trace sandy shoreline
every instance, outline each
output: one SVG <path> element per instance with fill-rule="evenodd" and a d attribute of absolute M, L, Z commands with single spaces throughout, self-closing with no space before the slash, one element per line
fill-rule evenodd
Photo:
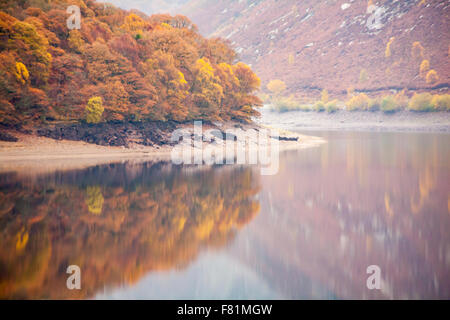
<path fill-rule="evenodd" d="M 145 147 L 139 148 L 107 147 L 78 141 L 58 140 L 42 137 L 38 137 L 33 135 L 15 134 L 19 141 L 17 142 L 8 142 L 0 141 L 0 172 L 32 170 L 38 172 L 43 172 L 57 170 L 61 170 L 80 169 L 100 164 L 105 164 L 136 159 L 147 159 L 151 161 L 162 161 L 170 157 L 170 148 L 164 148 Z"/>
<path fill-rule="evenodd" d="M 133 145 L 129 147 L 101 146 L 80 141 L 56 140 L 49 138 L 23 134 L 13 133 L 20 140 L 16 142 L 10 142 L 0 141 L 0 172 L 17 172 L 32 171 L 35 173 L 42 173 L 57 170 L 66 170 L 81 169 L 101 164 L 109 164 L 127 161 L 140 162 L 152 161 L 150 162 L 171 161 L 172 146 L 154 147 L 138 145 Z M 298 138 L 298 141 L 280 141 L 279 146 L 280 152 L 288 150 L 314 147 L 326 142 L 321 138 L 302 135 L 285 131 L 279 132 L 285 137 L 293 137 Z"/>
<path fill-rule="evenodd" d="M 315 147 L 327 142 L 321 138 L 300 134 L 296 131 L 333 130 L 376 131 L 396 131 L 437 132 L 450 133 L 450 112 L 416 113 L 406 111 L 388 115 L 381 112 L 357 112 L 339 111 L 334 114 L 296 111 L 283 113 L 273 112 L 266 107 L 261 109 L 262 117 L 257 120 L 257 124 L 244 126 L 244 130 L 250 129 L 273 128 L 280 130 L 280 135 L 284 137 L 296 137 L 299 141 L 280 141 L 280 151 Z M 154 147 L 135 144 L 128 147 L 104 146 L 78 141 L 58 140 L 19 133 L 13 133 L 20 140 L 16 142 L 0 141 L 0 172 L 32 170 L 38 172 L 83 168 L 95 165 L 121 162 L 126 161 L 150 161 L 154 162 L 165 161 L 171 161 L 172 146 Z M 229 124 L 222 126 L 221 131 L 231 127 L 235 124 Z"/>

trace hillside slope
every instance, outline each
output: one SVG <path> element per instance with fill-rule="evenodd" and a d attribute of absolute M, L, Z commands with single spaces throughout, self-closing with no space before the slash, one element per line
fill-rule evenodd
<path fill-rule="evenodd" d="M 441 0 L 383 1 L 348 1 L 282 0 L 192 0 L 180 10 L 198 25 L 204 35 L 224 37 L 232 42 L 243 61 L 250 64 L 261 78 L 264 86 L 272 79 L 280 79 L 286 82 L 289 92 L 296 93 L 327 89 L 333 94 L 344 94 L 348 88 L 366 91 L 380 91 L 390 89 L 431 89 L 447 91 L 450 80 L 450 63 L 449 59 L 450 43 L 450 2 Z M 425 61 L 422 75 L 419 68 L 425 59 L 429 65 Z M 428 72 L 434 69 L 437 73 L 431 72 L 427 80 Z"/>
<path fill-rule="evenodd" d="M 190 0 L 150 0 L 152 1 L 144 0 L 106 0 L 97 2 L 107 2 L 124 9 L 130 10 L 132 9 L 141 11 L 147 14 L 164 13 L 176 13 L 178 10 L 178 8 L 187 3 Z"/>

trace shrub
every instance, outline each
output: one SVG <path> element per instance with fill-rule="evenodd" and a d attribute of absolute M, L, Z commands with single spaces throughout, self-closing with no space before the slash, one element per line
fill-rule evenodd
<path fill-rule="evenodd" d="M 325 104 L 325 108 L 328 113 L 333 113 L 337 111 L 338 110 L 337 101 L 338 100 L 333 100 Z"/>
<path fill-rule="evenodd" d="M 101 119 L 104 109 L 102 99 L 101 97 L 93 97 L 89 99 L 88 104 L 85 109 L 86 111 L 86 122 L 89 123 L 98 123 L 102 120 Z"/>
<path fill-rule="evenodd" d="M 393 113 L 399 110 L 399 108 L 396 102 L 395 97 L 391 96 L 387 96 L 383 98 L 381 102 L 381 110 L 385 113 Z"/>
<path fill-rule="evenodd" d="M 422 112 L 429 111 L 431 111 L 433 108 L 431 104 L 432 96 L 430 93 L 424 93 L 418 94 L 416 92 L 410 101 L 408 106 L 410 110 Z"/>
<path fill-rule="evenodd" d="M 450 111 L 450 94 L 445 94 L 443 95 L 434 95 L 431 101 L 431 106 L 432 106 L 434 110 L 445 110 Z"/>
<path fill-rule="evenodd" d="M 321 101 L 319 101 L 314 104 L 314 110 L 318 112 L 322 112 L 325 111 L 325 104 Z"/>
<path fill-rule="evenodd" d="M 435 70 L 431 70 L 427 73 L 426 78 L 426 83 L 428 84 L 432 84 L 436 83 L 439 79 L 437 72 Z"/>
<path fill-rule="evenodd" d="M 402 90 L 402 91 L 398 93 L 394 96 L 395 102 L 397 105 L 399 109 L 403 109 L 407 108 L 409 100 L 408 96 L 406 95 L 405 90 Z"/>
<path fill-rule="evenodd" d="M 357 95 L 352 97 L 351 99 L 347 101 L 346 106 L 347 104 L 347 109 L 351 111 L 358 110 L 367 110 L 369 105 L 370 98 L 365 94 L 361 93 Z"/>
<path fill-rule="evenodd" d="M 273 103 L 272 109 L 278 112 L 286 112 L 294 110 L 298 108 L 299 104 L 292 96 L 288 97 L 280 97 L 275 99 Z"/>
<path fill-rule="evenodd" d="M 284 113 L 282 112 L 298 111 L 302 111 L 306 112 L 311 111 L 311 106 L 306 104 L 300 104 L 300 102 L 293 97 L 295 96 L 291 96 L 287 97 L 281 97 L 274 100 L 270 108 L 274 111 Z"/>
<path fill-rule="evenodd" d="M 312 110 L 312 107 L 309 105 L 300 105 L 299 108 L 300 111 L 308 112 Z"/>
<path fill-rule="evenodd" d="M 379 98 L 374 98 L 376 99 L 370 99 L 369 103 L 368 104 L 368 110 L 374 112 L 379 110 L 381 105 L 381 102 Z"/>

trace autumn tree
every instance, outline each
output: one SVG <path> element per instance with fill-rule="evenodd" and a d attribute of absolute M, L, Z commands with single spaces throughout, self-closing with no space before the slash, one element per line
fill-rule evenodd
<path fill-rule="evenodd" d="M 146 80 L 158 89 L 157 102 L 155 108 L 162 119 L 171 119 L 179 121 L 185 120 L 189 112 L 183 100 L 188 96 L 188 84 L 183 74 L 175 65 L 175 58 L 169 53 L 165 53 L 161 51 L 156 51 L 152 57 L 146 61 L 145 66 Z"/>
<path fill-rule="evenodd" d="M 142 36 L 142 35 L 144 31 L 149 29 L 150 27 L 150 23 L 139 16 L 133 13 L 126 17 L 124 22 L 121 28 L 126 31 L 130 33 L 134 34 L 135 38 L 138 35 Z"/>
<path fill-rule="evenodd" d="M 428 72 L 430 68 L 430 64 L 428 60 L 423 60 L 420 65 L 420 73 L 421 77 L 426 77 L 426 75 Z"/>
<path fill-rule="evenodd" d="M 434 70 L 430 70 L 426 75 L 426 83 L 429 84 L 434 84 L 439 81 L 439 77 L 436 71 Z"/>
<path fill-rule="evenodd" d="M 2 12 L 0 12 L 0 18 L 3 20 L 0 29 L 0 35 L 9 39 L 0 45 L 0 50 L 7 50 L 14 53 L 20 61 L 22 63 L 26 66 L 29 72 L 31 84 L 34 86 L 42 86 L 46 84 L 49 76 L 50 66 L 52 58 L 48 51 L 48 40 L 37 31 L 35 26 L 31 24 L 19 21 L 12 17 L 6 15 Z"/>
<path fill-rule="evenodd" d="M 386 46 L 385 53 L 385 57 L 387 58 L 391 57 L 392 53 L 392 46 L 395 40 L 395 37 L 391 37 L 388 42 Z"/>
<path fill-rule="evenodd" d="M 89 99 L 88 103 L 85 110 L 86 110 L 86 122 L 89 123 L 99 123 L 101 120 L 102 115 L 104 111 L 103 103 L 101 97 L 91 97 L 93 98 Z"/>
<path fill-rule="evenodd" d="M 69 32 L 68 42 L 69 48 L 75 52 L 76 53 L 82 53 L 85 42 L 82 38 L 80 33 L 78 30 L 74 29 Z"/>
<path fill-rule="evenodd" d="M 261 82 L 258 76 L 253 72 L 249 66 L 241 62 L 240 62 L 233 66 L 233 70 L 235 75 L 239 82 L 239 86 L 237 94 L 238 97 L 236 105 L 233 107 L 231 113 L 235 119 L 244 120 L 242 121 L 249 122 L 251 116 L 259 116 L 259 112 L 253 108 L 258 107 L 262 105 L 262 101 L 257 97 L 252 94 L 256 91 L 259 90 Z"/>
<path fill-rule="evenodd" d="M 218 120 L 219 110 L 224 95 L 222 86 L 220 84 L 220 80 L 214 73 L 214 69 L 207 58 L 203 58 L 196 61 L 194 69 L 195 78 L 191 90 L 193 94 L 193 99 L 197 109 L 197 115 L 208 120 Z"/>
<path fill-rule="evenodd" d="M 21 83 L 21 84 L 25 84 L 28 81 L 29 77 L 29 73 L 26 67 L 23 63 L 19 62 L 16 62 L 16 70 L 15 74 L 17 81 Z"/>
<path fill-rule="evenodd" d="M 260 80 L 247 65 L 237 62 L 237 55 L 227 40 L 217 38 L 205 39 L 199 34 L 196 26 L 185 16 L 158 15 L 148 16 L 137 11 L 131 13 L 115 7 L 93 1 L 77 0 L 69 3 L 79 5 L 83 18 L 80 30 L 68 30 L 66 23 L 68 0 L 48 1 L 20 1 L 13 5 L 11 0 L 5 0 L 0 7 L 0 71 L 1 115 L 14 110 L 16 116 L 1 118 L 20 121 L 31 120 L 86 120 L 86 102 L 94 97 L 102 97 L 104 111 L 100 117 L 107 121 L 136 121 L 169 120 L 184 121 L 196 118 L 208 120 L 229 120 L 247 121 L 259 113 L 254 109 L 262 103 L 254 94 L 259 89 Z"/>
<path fill-rule="evenodd" d="M 286 85 L 283 81 L 276 79 L 277 80 L 272 80 L 268 83 L 267 87 L 269 90 L 271 92 L 276 95 L 280 95 L 282 92 L 286 90 Z"/>

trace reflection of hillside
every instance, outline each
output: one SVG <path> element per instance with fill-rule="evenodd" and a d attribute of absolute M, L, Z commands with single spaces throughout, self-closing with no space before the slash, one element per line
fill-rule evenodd
<path fill-rule="evenodd" d="M 351 298 L 423 298 L 450 297 L 450 219 L 448 208 L 449 188 L 449 152 L 446 137 L 408 136 L 408 144 L 403 144 L 402 135 L 382 134 L 372 141 L 348 134 L 348 138 L 341 142 L 337 138 L 319 149 L 287 154 L 280 164 L 279 176 L 265 178 L 262 183 L 264 191 L 261 195 L 262 213 L 253 227 L 253 242 L 259 242 L 263 250 L 251 250 L 259 257 L 245 256 L 241 257 L 249 262 L 263 259 L 265 268 L 262 272 L 281 292 L 292 297 L 317 297 L 317 289 L 328 297 Z M 376 264 L 382 268 L 384 281 L 382 292 L 368 291 L 365 286 L 367 265 Z M 322 287 L 308 287 L 308 280 L 300 281 L 306 278 Z M 267 239 L 268 227 L 272 235 Z M 299 279 L 295 283 L 289 279 Z"/>
<path fill-rule="evenodd" d="M 259 203 L 253 198 L 259 191 L 257 176 L 248 168 L 233 169 L 227 168 L 188 172 L 163 165 L 142 164 L 138 165 L 119 164 L 93 167 L 85 170 L 52 174 L 32 179 L 23 178 L 19 180 L 13 175 L 0 175 L 0 228 L 1 232 L 0 257 L 0 298 L 79 298 L 90 297 L 103 287 L 133 282 L 149 271 L 182 267 L 192 261 L 204 246 L 222 246 L 234 236 L 236 230 L 250 221 L 259 211 Z M 68 276 L 65 271 L 69 264 L 79 265 L 82 273 L 82 291 L 71 291 L 66 289 L 65 283 Z"/>

